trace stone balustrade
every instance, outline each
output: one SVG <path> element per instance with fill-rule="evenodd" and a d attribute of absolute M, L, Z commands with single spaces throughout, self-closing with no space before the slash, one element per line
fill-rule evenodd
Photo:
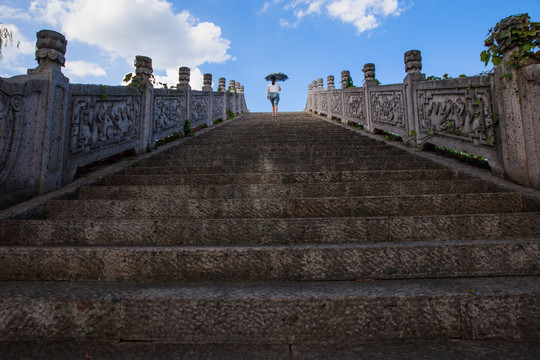
<path fill-rule="evenodd" d="M 243 92 L 243 86 L 231 79 L 232 87 L 240 87 L 241 91 L 225 92 L 225 78 L 220 78 L 218 91 L 212 91 L 212 74 L 205 74 L 203 91 L 195 91 L 190 89 L 190 68 L 179 67 L 179 81 L 176 89 L 161 89 L 153 87 L 152 59 L 137 55 L 135 73 L 139 86 L 113 86 L 70 84 L 69 79 L 62 74 L 61 68 L 65 63 L 67 41 L 63 35 L 49 30 L 38 31 L 36 57 L 39 67 L 29 70 L 27 75 L 0 79 L 0 209 L 56 189 L 72 181 L 78 167 L 133 149 L 138 153 L 143 153 L 158 140 L 176 133 L 183 133 L 185 121 L 191 122 L 191 127 L 212 126 L 217 119 L 227 119 L 227 109 L 236 114 L 248 111 Z"/>
<path fill-rule="evenodd" d="M 514 181 L 522 185 L 540 189 L 540 90 L 540 64 L 531 64 L 515 69 L 507 65 L 505 61 L 490 75 L 428 81 L 422 71 L 422 59 L 420 51 L 412 50 L 405 53 L 404 60 L 406 76 L 402 84 L 380 85 L 376 79 L 374 63 L 363 66 L 364 82 L 362 87 L 348 87 L 350 71 L 341 72 L 341 89 L 335 89 L 332 77 L 328 76 L 328 85 L 325 91 L 321 78 L 308 84 L 308 95 L 305 110 L 332 119 L 338 119 L 345 123 L 354 122 L 370 132 L 388 132 L 399 135 L 407 145 L 421 149 L 438 146 L 486 158 L 494 174 Z"/>

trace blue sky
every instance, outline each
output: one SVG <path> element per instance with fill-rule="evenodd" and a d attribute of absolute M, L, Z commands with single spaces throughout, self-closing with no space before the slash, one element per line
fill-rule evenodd
<path fill-rule="evenodd" d="M 414 48 L 422 52 L 424 74 L 439 76 L 447 73 L 454 78 L 461 74 L 472 75 L 488 70 L 479 59 L 488 30 L 505 16 L 527 12 L 534 21 L 540 21 L 540 0 L 223 0 L 0 0 L 0 23 L 14 31 L 14 41 L 20 41 L 19 49 L 12 45 L 2 49 L 4 57 L 0 62 L 0 76 L 5 77 L 26 74 L 26 69 L 37 67 L 34 58 L 35 33 L 42 29 L 57 30 L 68 38 L 67 63 L 64 72 L 72 83 L 88 83 L 119 85 L 126 73 L 133 71 L 133 59 L 136 54 L 152 57 L 156 79 L 175 85 L 178 79 L 178 66 L 192 67 L 192 88 L 201 89 L 203 73 L 213 73 L 215 90 L 219 76 L 236 80 L 244 85 L 248 107 L 252 111 L 271 111 L 267 98 L 265 75 L 274 71 L 286 72 L 291 79 L 282 84 L 280 111 L 301 111 L 305 105 L 308 84 L 321 76 L 326 82 L 326 75 L 334 75 L 338 87 L 341 70 L 349 70 L 356 86 L 363 82 L 362 68 L 365 63 L 375 63 L 377 80 L 385 84 L 400 83 L 404 77 L 403 53 Z"/>

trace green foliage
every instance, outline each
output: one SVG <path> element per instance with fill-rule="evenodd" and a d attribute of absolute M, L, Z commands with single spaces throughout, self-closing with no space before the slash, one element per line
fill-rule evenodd
<path fill-rule="evenodd" d="M 191 128 L 191 124 L 189 120 L 186 119 L 185 123 L 184 124 L 184 136 L 193 136 L 193 132 Z"/>
<path fill-rule="evenodd" d="M 217 125 L 223 123 L 224 120 L 220 118 L 220 119 L 215 120 L 213 123 L 215 125 Z"/>
<path fill-rule="evenodd" d="M 488 49 L 481 52 L 480 57 L 481 61 L 487 66 L 490 60 L 495 67 L 502 63 L 504 53 L 510 52 L 509 64 L 515 68 L 521 66 L 525 60 L 531 58 L 540 59 L 540 51 L 534 51 L 540 47 L 540 22 L 531 22 L 529 16 L 526 12 L 525 14 L 512 15 L 498 22 L 495 27 L 491 28 L 488 33 L 488 37 L 484 44 Z"/>
<path fill-rule="evenodd" d="M 439 77 L 432 75 L 426 78 L 427 81 L 432 81 L 445 79 L 449 79 L 453 78 L 451 77 L 446 73 L 441 76 L 443 77 Z M 461 74 L 460 77 L 462 77 Z M 465 77 L 465 75 L 462 76 Z"/>
<path fill-rule="evenodd" d="M 352 77 L 349 76 L 347 82 L 345 86 L 345 88 L 350 88 L 355 87 L 353 81 Z"/>
<path fill-rule="evenodd" d="M 235 116 L 234 112 L 229 109 L 226 109 L 227 119 L 234 119 L 235 117 Z"/>
<path fill-rule="evenodd" d="M 156 142 L 156 147 L 161 146 L 167 143 L 183 137 L 182 133 L 180 132 L 172 132 L 174 133 L 157 141 Z"/>

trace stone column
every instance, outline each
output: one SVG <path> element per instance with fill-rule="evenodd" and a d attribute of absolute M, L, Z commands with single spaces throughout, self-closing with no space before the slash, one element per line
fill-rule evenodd
<path fill-rule="evenodd" d="M 406 117 L 405 121 L 406 125 L 406 132 L 407 136 L 403 138 L 406 145 L 413 146 L 418 146 L 417 137 L 420 131 L 418 122 L 416 118 L 418 111 L 415 99 L 415 95 L 414 82 L 425 81 L 425 74 L 421 73 L 422 67 L 422 61 L 421 52 L 418 50 L 409 50 L 404 55 L 405 70 L 407 74 L 404 80 L 404 93 L 405 97 L 404 101 L 406 105 Z"/>
<path fill-rule="evenodd" d="M 202 91 L 212 91 L 212 74 L 208 73 L 207 73 L 203 75 L 203 84 Z"/>
<path fill-rule="evenodd" d="M 72 181 L 74 173 L 63 174 L 64 157 L 68 155 L 69 133 L 69 122 L 67 113 L 69 86 L 69 79 L 62 74 L 61 69 L 65 64 L 65 56 L 67 45 L 67 41 L 63 35 L 57 32 L 49 30 L 42 30 L 37 33 L 36 58 L 39 66 L 35 69 L 28 70 L 28 75 L 41 78 L 48 82 L 48 87 L 42 104 L 45 118 L 27 119 L 31 122 L 36 120 L 44 122 L 36 125 L 41 132 L 39 136 L 43 139 L 40 143 L 44 153 L 41 159 L 33 159 L 42 163 L 38 183 L 40 195 L 58 188 L 64 183 Z"/>
<path fill-rule="evenodd" d="M 327 75 L 327 89 L 330 90 L 335 90 L 335 80 L 333 75 L 329 75 L 328 77 Z"/>
<path fill-rule="evenodd" d="M 503 56 L 503 61 L 496 67 L 492 80 L 494 84 L 494 102 L 498 107 L 497 111 L 499 120 L 499 133 L 496 141 L 499 154 L 499 161 L 502 165 L 501 174 L 521 185 L 528 186 L 540 189 L 540 80 L 540 61 L 531 58 L 528 63 L 515 68 L 508 64 L 513 49 L 509 49 Z"/>
<path fill-rule="evenodd" d="M 324 90 L 324 85 L 323 80 L 324 79 L 321 78 L 317 79 L 317 89 L 320 90 Z"/>
<path fill-rule="evenodd" d="M 218 91 L 226 92 L 226 78 L 222 77 L 218 79 Z"/>
<path fill-rule="evenodd" d="M 140 56 L 136 56 L 135 62 L 136 70 L 136 75 L 141 81 L 141 86 L 145 88 L 149 87 L 153 87 L 151 80 L 153 76 L 152 59 L 148 57 L 138 55 Z"/>
<path fill-rule="evenodd" d="M 235 88 L 238 93 L 241 85 L 240 82 L 235 82 Z"/>
<path fill-rule="evenodd" d="M 367 86 L 377 85 L 377 82 L 375 76 L 375 64 L 371 63 L 369 63 L 364 65 L 363 69 L 364 75 L 364 86 L 369 85 Z"/>
<path fill-rule="evenodd" d="M 341 88 L 343 89 L 347 87 L 350 77 L 350 72 L 347 70 L 345 70 L 341 72 Z"/>
<path fill-rule="evenodd" d="M 240 88 L 239 92 L 243 94 L 244 92 L 244 85 L 241 85 Z"/>
<path fill-rule="evenodd" d="M 234 92 L 235 91 L 235 87 L 236 83 L 234 80 L 230 80 L 229 83 L 229 88 L 230 92 Z"/>
<path fill-rule="evenodd" d="M 191 90 L 191 88 L 189 84 L 190 80 L 190 68 L 188 67 L 180 67 L 179 70 L 179 82 L 177 88 L 178 89 L 187 90 Z"/>
<path fill-rule="evenodd" d="M 136 56 L 135 63 L 136 68 L 135 72 L 137 77 L 141 79 L 141 86 L 143 90 L 142 95 L 143 110 L 142 115 L 142 138 L 143 140 L 139 149 L 136 149 L 138 153 L 144 153 L 149 148 L 153 148 L 152 139 L 153 125 L 152 121 L 153 113 L 153 86 L 150 79 L 154 78 L 153 77 L 152 59 L 145 56 Z"/>

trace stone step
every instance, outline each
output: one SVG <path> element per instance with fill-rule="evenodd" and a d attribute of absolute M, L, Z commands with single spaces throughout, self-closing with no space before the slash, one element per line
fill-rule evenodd
<path fill-rule="evenodd" d="M 354 171 L 395 170 L 417 170 L 438 169 L 442 167 L 435 163 L 419 160 L 412 160 L 400 161 L 398 158 L 393 161 L 378 161 L 374 159 L 367 161 L 360 161 L 340 163 L 324 163 L 318 164 L 308 161 L 299 163 L 295 162 L 281 162 L 269 161 L 258 164 L 253 164 L 248 162 L 222 163 L 217 161 L 214 166 L 205 162 L 191 166 L 171 161 L 156 161 L 145 163 L 141 162 L 139 166 L 130 167 L 126 169 L 124 173 L 128 175 L 145 175 L 186 174 L 235 174 L 258 173 L 285 173 L 316 172 L 320 173 L 329 172 Z"/>
<path fill-rule="evenodd" d="M 210 360 L 260 359 L 287 360 L 335 359 L 348 360 L 366 359 L 387 360 L 403 360 L 406 353 L 406 359 L 469 360 L 521 360 L 538 358 L 540 344 L 540 340 L 514 340 L 492 339 L 482 340 L 438 339 L 420 340 L 416 339 L 382 340 L 365 340 L 344 344 L 245 344 L 180 344 L 167 342 L 129 341 L 38 341 L 26 342 L 22 341 L 0 342 L 0 353 L 4 354 L 5 359 L 44 359 L 67 360 L 92 358 L 97 359 L 143 359 L 159 360 L 163 359 Z"/>
<path fill-rule="evenodd" d="M 348 165 L 353 168 L 361 168 L 378 166 L 375 164 L 380 164 L 387 163 L 384 165 L 380 165 L 390 167 L 398 162 L 413 167 L 420 165 L 436 166 L 434 163 L 408 155 L 392 155 L 392 154 L 372 156 L 352 156 L 348 155 L 340 156 L 319 156 L 311 157 L 298 154 L 293 156 L 270 157 L 262 155 L 262 156 L 245 157 L 241 156 L 221 157 L 214 157 L 210 156 L 204 157 L 199 156 L 189 157 L 176 157 L 172 156 L 156 158 L 152 158 L 139 162 L 138 167 L 169 167 L 174 166 L 197 167 L 227 167 L 232 169 L 241 168 L 261 168 L 278 167 L 281 169 L 286 169 L 291 167 L 295 169 L 302 166 L 307 166 L 323 168 L 332 168 L 337 165 L 341 166 Z"/>
<path fill-rule="evenodd" d="M 368 244 L 262 246 L 193 246 L 111 247 L 55 246 L 23 247 L 13 246 L 0 248 L 0 281 L 160 281 L 352 281 L 363 278 L 384 279 L 409 279 L 496 276 L 540 275 L 540 238 L 435 242 L 412 242 Z"/>
<path fill-rule="evenodd" d="M 298 183 L 288 184 L 202 185 L 138 186 L 90 186 L 82 187 L 79 191 L 79 199 L 142 199 L 167 200 L 171 198 L 229 199 L 246 198 L 301 198 L 379 196 L 423 195 L 430 194 L 456 194 L 496 192 L 496 187 L 480 180 L 468 179 L 470 180 L 423 180 L 398 182 L 328 183 L 306 184 Z"/>
<path fill-rule="evenodd" d="M 335 157 L 352 158 L 358 158 L 403 155 L 407 154 L 404 150 L 398 149 L 391 149 L 386 146 L 382 146 L 361 148 L 348 146 L 340 148 L 327 147 L 325 148 L 300 146 L 276 147 L 266 147 L 250 148 L 248 152 L 234 147 L 204 147 L 187 149 L 183 148 L 165 152 L 152 156 L 151 160 L 160 160 L 175 159 L 179 160 L 190 159 L 208 160 L 217 157 L 220 159 L 249 159 L 258 160 L 263 159 L 286 158 L 292 159 L 303 158 Z"/>
<path fill-rule="evenodd" d="M 258 245 L 342 244 L 395 242 L 406 241 L 447 241 L 522 238 L 540 238 L 540 213 L 504 213 L 502 214 L 481 214 L 422 216 L 370 217 L 360 218 L 306 218 L 284 219 L 174 219 L 131 220 L 119 219 L 110 220 L 80 219 L 75 222 L 71 220 L 16 220 L 0 222 L 0 246 L 82 245 L 86 246 L 200 246 L 239 245 L 253 245 L 255 240 Z"/>
<path fill-rule="evenodd" d="M 171 199 L 167 201 L 146 199 L 138 200 L 52 200 L 46 205 L 45 212 L 48 219 L 137 219 L 172 218 L 176 217 L 187 218 L 284 218 L 398 216 L 460 214 L 520 212 L 525 210 L 520 193 L 449 194 L 402 196 L 379 196 L 336 198 L 262 199 Z"/>
<path fill-rule="evenodd" d="M 335 182 L 354 182 L 409 181 L 425 179 L 430 180 L 450 180 L 459 178 L 458 171 L 447 169 L 416 169 L 414 170 L 383 170 L 361 171 L 317 172 L 277 173 L 240 173 L 220 174 L 195 174 L 191 173 L 151 175 L 120 175 L 110 176 L 104 179 L 103 184 L 111 186 L 122 185 L 145 185 L 149 186 L 166 185 L 241 184 L 281 184 L 304 183 L 324 183 L 329 184 Z M 136 168 L 131 168 L 127 172 L 131 172 Z"/>
<path fill-rule="evenodd" d="M 420 339 L 425 341 L 458 339 L 539 339 L 540 313 L 538 309 L 540 294 L 540 281 L 538 277 L 489 277 L 483 278 L 347 282 L 283 283 L 201 283 L 197 284 L 167 283 L 150 284 L 140 283 L 54 282 L 12 282 L 0 284 L 1 319 L 0 338 L 5 341 L 86 341 L 159 342 L 189 344 L 311 344 L 318 347 L 322 344 L 352 344 L 364 340 L 377 340 Z M 87 356 L 98 355 L 88 351 Z M 356 353 L 354 359 L 364 352 Z"/>

